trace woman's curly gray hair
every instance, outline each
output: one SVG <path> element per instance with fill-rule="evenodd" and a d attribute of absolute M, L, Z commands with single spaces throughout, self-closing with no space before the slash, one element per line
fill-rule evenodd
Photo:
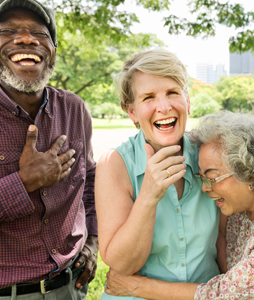
<path fill-rule="evenodd" d="M 200 123 L 198 128 L 191 131 L 191 138 L 193 142 L 199 146 L 209 143 L 221 150 L 222 160 L 229 171 L 235 171 L 235 178 L 240 182 L 247 184 L 254 184 L 254 116 L 250 114 L 238 113 L 234 113 L 227 111 L 218 112 L 220 113 L 207 115 L 201 119 Z"/>

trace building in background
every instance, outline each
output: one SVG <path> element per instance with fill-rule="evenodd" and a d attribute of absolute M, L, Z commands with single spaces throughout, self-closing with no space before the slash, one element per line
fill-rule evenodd
<path fill-rule="evenodd" d="M 196 78 L 207 84 L 213 84 L 219 80 L 221 76 L 226 76 L 227 74 L 226 70 L 225 69 L 225 65 L 219 64 L 215 66 L 215 70 L 213 64 L 204 63 L 200 63 L 196 65 L 196 74 L 197 74 Z"/>
<path fill-rule="evenodd" d="M 252 52 L 251 51 L 247 51 L 249 52 L 239 53 L 230 53 L 230 76 L 238 76 L 243 75 L 252 76 L 252 75 L 254 72 L 254 57 Z"/>

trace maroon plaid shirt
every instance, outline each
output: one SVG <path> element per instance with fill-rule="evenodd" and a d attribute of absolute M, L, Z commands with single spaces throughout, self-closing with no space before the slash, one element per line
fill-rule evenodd
<path fill-rule="evenodd" d="M 82 100 L 72 93 L 47 87 L 46 92 L 47 103 L 41 107 L 35 120 L 31 119 L 27 113 L 13 101 L 0 89 L 0 288 L 23 282 L 36 282 L 43 279 L 54 276 L 67 266 L 71 259 L 82 249 L 88 234 L 97 235 L 97 225 L 94 201 L 94 184 L 95 166 L 91 144 L 91 118 Z M 37 151 L 46 152 L 59 135 L 65 134 L 67 139 L 59 154 L 71 149 L 75 149 L 75 161 L 70 174 L 63 180 L 51 186 L 28 194 L 21 181 L 17 172 L 19 159 L 26 140 L 26 132 L 31 123 L 38 127 Z"/>

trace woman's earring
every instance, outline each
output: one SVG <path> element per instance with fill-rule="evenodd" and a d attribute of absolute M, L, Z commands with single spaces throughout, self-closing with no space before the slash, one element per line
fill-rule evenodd
<path fill-rule="evenodd" d="M 137 129 L 140 129 L 141 128 L 139 122 L 137 122 L 133 124 L 135 125 Z"/>
<path fill-rule="evenodd" d="M 251 190 L 252 192 L 253 188 L 253 184 L 250 184 L 249 186 L 249 190 Z"/>

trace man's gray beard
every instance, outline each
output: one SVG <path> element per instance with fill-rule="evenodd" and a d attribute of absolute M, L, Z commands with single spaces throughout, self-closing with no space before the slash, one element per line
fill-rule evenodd
<path fill-rule="evenodd" d="M 30 81 L 24 80 L 15 76 L 11 71 L 10 69 L 5 66 L 0 62 L 0 81 L 2 81 L 9 86 L 18 91 L 26 93 L 32 93 L 40 91 L 44 89 L 52 75 L 53 75 L 55 67 L 55 61 L 50 67 L 49 64 L 43 72 L 41 78 L 35 81 Z"/>

